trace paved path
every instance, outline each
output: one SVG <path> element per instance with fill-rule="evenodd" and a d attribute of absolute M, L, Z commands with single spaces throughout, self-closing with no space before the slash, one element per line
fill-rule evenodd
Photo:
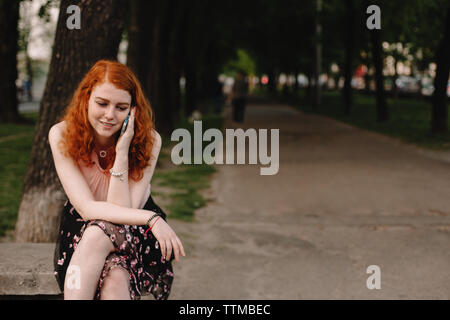
<path fill-rule="evenodd" d="M 435 155 L 400 143 L 393 139 L 351 127 L 320 116 L 304 114 L 286 106 L 277 105 L 251 104 L 248 109 L 246 126 L 254 128 L 280 128 L 280 170 L 276 176 L 259 176 L 259 165 L 222 165 L 214 176 L 211 189 L 206 194 L 212 201 L 198 212 L 196 223 L 170 222 L 183 240 L 188 256 L 174 266 L 176 277 L 170 299 L 450 299 L 450 162 L 437 159 Z M 377 264 L 381 270 L 381 290 L 368 290 L 366 267 Z"/>

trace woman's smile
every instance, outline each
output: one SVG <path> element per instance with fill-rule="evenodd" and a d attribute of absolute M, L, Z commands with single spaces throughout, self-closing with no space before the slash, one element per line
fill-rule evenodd
<path fill-rule="evenodd" d="M 103 125 L 104 129 L 109 130 L 111 129 L 116 125 L 114 124 L 109 123 L 101 121 L 99 122 Z"/>

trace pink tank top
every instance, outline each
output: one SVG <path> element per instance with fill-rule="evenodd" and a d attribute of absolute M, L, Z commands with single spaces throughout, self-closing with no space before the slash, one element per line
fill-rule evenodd
<path fill-rule="evenodd" d="M 99 163 L 97 154 L 94 152 L 92 152 L 91 157 L 92 162 L 94 165 L 90 167 L 85 166 L 78 162 L 78 166 L 82 173 L 89 186 L 92 193 L 96 201 L 106 201 L 108 192 L 110 179 L 110 175 L 109 171 L 102 169 Z M 141 210 L 147 201 L 147 200 L 150 195 L 151 185 L 149 184 L 146 190 L 145 195 L 139 207 Z"/>

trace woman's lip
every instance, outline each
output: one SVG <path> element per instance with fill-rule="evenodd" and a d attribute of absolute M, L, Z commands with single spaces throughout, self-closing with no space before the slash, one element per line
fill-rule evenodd
<path fill-rule="evenodd" d="M 105 125 L 114 126 L 114 124 L 112 124 L 100 121 L 101 123 Z"/>
<path fill-rule="evenodd" d="M 111 124 L 110 124 L 100 121 L 100 122 L 103 126 L 104 128 L 109 129 L 113 127 L 115 125 Z"/>

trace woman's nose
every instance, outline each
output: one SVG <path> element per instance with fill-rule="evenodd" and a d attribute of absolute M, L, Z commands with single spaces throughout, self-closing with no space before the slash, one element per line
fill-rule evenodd
<path fill-rule="evenodd" d="M 109 105 L 105 112 L 105 117 L 108 119 L 113 119 L 114 117 L 114 106 L 110 105 Z"/>

